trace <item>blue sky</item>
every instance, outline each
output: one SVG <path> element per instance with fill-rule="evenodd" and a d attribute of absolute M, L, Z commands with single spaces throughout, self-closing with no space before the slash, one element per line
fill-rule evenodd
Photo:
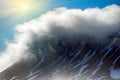
<path fill-rule="evenodd" d="M 44 8 L 41 9 L 43 10 L 40 10 L 33 14 L 25 17 L 21 19 L 14 19 L 14 15 L 4 16 L 5 17 L 0 17 L 0 51 L 3 51 L 5 48 L 5 41 L 12 41 L 14 33 L 14 26 L 18 24 L 21 24 L 32 19 L 39 17 L 40 15 L 45 13 L 46 12 L 55 8 L 63 7 L 72 8 L 76 8 L 80 9 L 78 8 L 82 9 L 91 8 L 97 7 L 102 8 L 108 5 L 115 4 L 120 5 L 120 0 L 67 0 L 69 1 L 65 0 L 51 0 L 44 5 Z M 41 0 L 37 0 L 39 1 Z"/>

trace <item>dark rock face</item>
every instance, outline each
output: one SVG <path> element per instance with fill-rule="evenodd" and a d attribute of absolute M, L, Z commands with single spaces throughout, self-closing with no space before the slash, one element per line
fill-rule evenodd
<path fill-rule="evenodd" d="M 42 42 L 38 40 L 37 39 L 34 43 L 33 41 L 34 45 L 28 45 L 32 47 L 30 47 L 30 52 L 35 53 L 37 58 L 37 60 L 31 59 L 27 61 L 22 60 L 22 61 L 15 64 L 0 74 L 0 80 L 43 80 L 118 80 L 120 79 L 119 74 L 120 76 L 120 40 L 119 38 L 120 36 L 116 36 L 110 40 L 106 45 L 102 45 L 98 43 L 93 41 L 92 43 L 90 42 L 85 42 L 78 40 L 80 39 L 72 41 L 72 43 L 68 43 L 70 42 L 66 40 L 44 39 Z"/>

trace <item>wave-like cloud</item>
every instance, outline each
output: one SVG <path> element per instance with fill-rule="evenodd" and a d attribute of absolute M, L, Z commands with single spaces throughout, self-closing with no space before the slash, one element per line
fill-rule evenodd
<path fill-rule="evenodd" d="M 15 63 L 21 60 L 33 59 L 36 60 L 36 56 L 35 51 L 39 51 L 40 50 L 35 50 L 33 49 L 38 49 L 40 48 L 35 48 L 39 46 L 41 49 L 42 44 L 43 44 L 45 39 L 51 39 L 61 40 L 65 41 L 69 43 L 76 42 L 78 39 L 82 41 L 92 41 L 94 40 L 98 42 L 103 41 L 108 38 L 111 34 L 120 30 L 120 7 L 117 5 L 111 5 L 102 9 L 98 8 L 89 8 L 84 10 L 78 9 L 69 9 L 62 7 L 64 8 L 58 8 L 43 15 L 38 18 L 25 23 L 22 25 L 17 25 L 15 28 L 16 32 L 14 42 L 12 43 L 7 43 L 7 46 L 4 52 L 0 53 L 0 72 L 1 72 Z M 39 45 L 35 46 L 35 44 L 38 44 L 39 42 Z"/>

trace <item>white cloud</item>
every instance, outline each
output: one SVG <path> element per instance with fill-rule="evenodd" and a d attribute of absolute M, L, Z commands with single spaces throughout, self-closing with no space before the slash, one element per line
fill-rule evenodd
<path fill-rule="evenodd" d="M 102 9 L 96 8 L 91 8 L 83 10 L 77 9 L 58 8 L 43 15 L 37 19 L 32 20 L 29 22 L 24 23 L 26 24 L 21 25 L 17 25 L 15 28 L 16 32 L 15 36 L 14 43 L 8 43 L 7 46 L 6 50 L 4 52 L 0 53 L 0 72 L 1 72 L 18 61 L 19 61 L 22 59 L 26 59 L 31 58 L 29 57 L 35 58 L 34 53 L 33 55 L 34 49 L 33 52 L 30 50 L 35 48 L 31 48 L 34 44 L 35 46 L 35 42 L 39 42 L 42 41 L 43 38 L 51 38 L 61 40 L 65 40 L 69 42 L 73 42 L 78 40 L 76 39 L 86 40 L 88 41 L 93 39 L 99 41 L 106 39 L 108 36 L 115 32 L 120 30 L 120 7 L 116 5 L 110 5 L 112 6 L 108 6 Z M 42 42 L 39 44 L 43 44 Z"/>

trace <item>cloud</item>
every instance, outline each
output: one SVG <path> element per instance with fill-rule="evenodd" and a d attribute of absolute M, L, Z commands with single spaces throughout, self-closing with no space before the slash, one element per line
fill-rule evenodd
<path fill-rule="evenodd" d="M 98 8 L 89 8 L 84 10 L 78 9 L 68 9 L 63 7 L 61 8 L 54 9 L 53 11 L 49 11 L 49 12 L 43 15 L 38 18 L 25 23 L 21 25 L 17 25 L 15 28 L 16 34 L 15 33 L 15 38 L 13 43 L 8 42 L 7 45 L 7 47 L 4 52 L 0 53 L 0 72 L 1 72 L 10 66 L 21 60 L 25 60 L 30 59 L 37 60 L 37 57 L 40 57 L 43 53 L 43 51 L 41 51 L 39 50 L 43 48 L 47 49 L 49 47 L 50 50 L 55 51 L 51 48 L 50 47 L 48 41 L 52 41 L 53 45 L 57 42 L 55 41 L 61 41 L 66 42 L 70 44 L 73 44 L 79 42 L 79 40 L 82 41 L 93 41 L 93 40 L 98 42 L 103 41 L 106 39 L 115 32 L 120 31 L 120 7 L 117 5 L 111 5 L 102 9 Z M 45 51 L 44 49 L 44 53 L 46 53 L 46 49 Z"/>

